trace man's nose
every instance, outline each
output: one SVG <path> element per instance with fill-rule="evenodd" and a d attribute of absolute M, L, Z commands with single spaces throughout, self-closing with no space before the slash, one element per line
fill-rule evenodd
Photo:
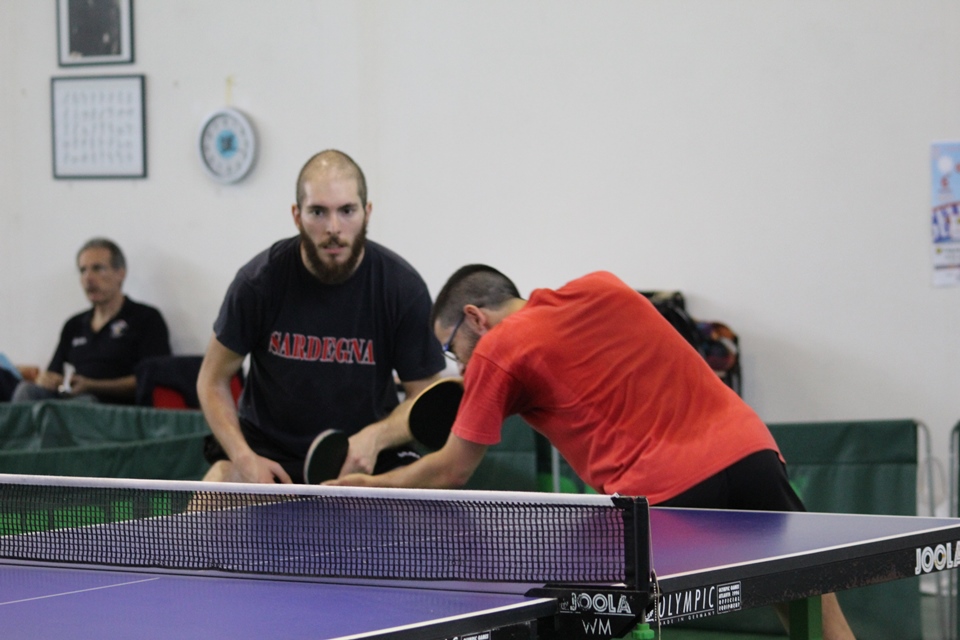
<path fill-rule="evenodd" d="M 339 236 L 341 231 L 341 223 L 339 218 L 336 214 L 329 217 L 327 228 L 327 233 L 332 236 Z"/>

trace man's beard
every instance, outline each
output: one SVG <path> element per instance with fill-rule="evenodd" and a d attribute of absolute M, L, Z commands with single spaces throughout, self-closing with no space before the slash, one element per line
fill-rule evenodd
<path fill-rule="evenodd" d="M 329 285 L 342 284 L 352 275 L 358 264 L 364 249 L 366 240 L 366 222 L 352 244 L 348 258 L 345 263 L 329 266 L 323 262 L 318 248 L 306 234 L 304 230 L 300 230 L 301 243 L 312 273 L 321 283 Z M 320 247 L 339 246 L 344 247 L 349 245 L 337 238 L 324 242 Z"/>

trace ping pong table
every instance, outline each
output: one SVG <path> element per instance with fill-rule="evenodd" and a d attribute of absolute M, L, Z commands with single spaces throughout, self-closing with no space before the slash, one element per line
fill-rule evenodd
<path fill-rule="evenodd" d="M 0 624 L 4 637 L 27 638 L 278 638 L 345 639 L 351 638 L 424 639 L 611 638 L 615 618 L 649 623 L 652 627 L 781 602 L 792 602 L 792 637 L 818 637 L 820 594 L 950 569 L 960 564 L 960 519 L 801 513 L 746 512 L 653 508 L 649 512 L 650 600 L 634 611 L 636 600 L 625 599 L 620 584 L 565 584 L 335 579 L 225 573 L 221 571 L 89 566 L 11 559 L 0 560 Z"/>

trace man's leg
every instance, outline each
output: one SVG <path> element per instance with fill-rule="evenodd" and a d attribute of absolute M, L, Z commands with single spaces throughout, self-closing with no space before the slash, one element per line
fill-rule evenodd
<path fill-rule="evenodd" d="M 822 594 L 821 599 L 822 623 L 822 640 L 856 640 L 839 605 L 836 594 Z M 786 630 L 790 633 L 789 614 L 789 604 L 782 604 L 774 605 L 775 612 Z"/>
<path fill-rule="evenodd" d="M 79 402 L 97 403 L 100 400 L 95 396 L 91 394 L 84 394 L 74 395 L 62 394 L 58 391 L 54 391 L 27 381 L 22 381 L 15 388 L 10 400 L 12 402 L 33 402 L 49 400 L 65 400 Z"/>
<path fill-rule="evenodd" d="M 11 402 L 34 402 L 44 400 L 57 399 L 59 396 L 58 392 L 50 390 L 30 382 L 26 381 L 21 381 L 16 387 L 11 397 Z"/>
<path fill-rule="evenodd" d="M 220 460 L 213 463 L 201 481 L 210 482 L 246 482 L 237 472 L 236 466 L 229 460 Z"/>
<path fill-rule="evenodd" d="M 203 481 L 214 482 L 228 482 L 232 472 L 232 463 L 228 460 L 220 460 L 213 463 L 202 479 Z"/>
<path fill-rule="evenodd" d="M 838 602 L 836 595 L 831 593 L 822 596 L 823 636 L 825 640 L 853 640 L 855 636 L 850 628 Z"/>

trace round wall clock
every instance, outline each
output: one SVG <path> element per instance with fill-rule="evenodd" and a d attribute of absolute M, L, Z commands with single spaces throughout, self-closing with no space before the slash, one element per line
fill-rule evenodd
<path fill-rule="evenodd" d="M 209 115 L 202 125 L 199 137 L 199 150 L 203 167 L 212 178 L 223 183 L 234 183 L 245 177 L 251 170 L 255 160 L 257 151 L 257 141 L 255 132 L 250 121 L 244 114 L 233 108 L 222 108 Z"/>

